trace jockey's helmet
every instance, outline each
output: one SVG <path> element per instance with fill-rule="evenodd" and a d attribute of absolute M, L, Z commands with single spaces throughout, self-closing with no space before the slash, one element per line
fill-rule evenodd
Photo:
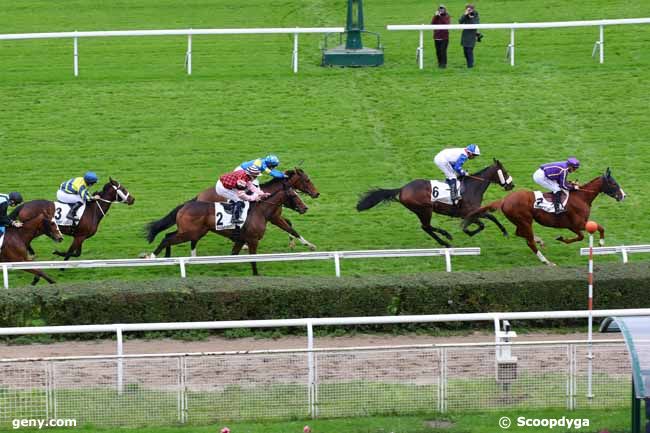
<path fill-rule="evenodd" d="M 257 166 L 253 165 L 248 166 L 245 170 L 247 173 L 248 174 L 253 177 L 256 177 L 260 175 L 260 170 Z"/>
<path fill-rule="evenodd" d="M 264 158 L 264 159 L 267 165 L 268 166 L 272 168 L 273 168 L 278 166 L 280 162 L 278 157 L 276 155 L 270 154 Z"/>
<path fill-rule="evenodd" d="M 576 168 L 576 169 L 580 167 L 580 162 L 577 158 L 573 157 L 569 157 L 567 160 L 567 164 L 571 166 Z"/>
<path fill-rule="evenodd" d="M 98 177 L 95 172 L 89 171 L 84 174 L 84 179 L 86 183 L 90 184 L 94 184 L 98 181 Z"/>
<path fill-rule="evenodd" d="M 23 198 L 21 194 L 17 192 L 11 192 L 8 197 L 10 202 L 11 202 L 15 205 L 17 205 L 23 202 Z"/>
<path fill-rule="evenodd" d="M 469 144 L 465 149 L 466 151 L 471 153 L 477 156 L 480 156 L 480 150 L 477 144 Z"/>

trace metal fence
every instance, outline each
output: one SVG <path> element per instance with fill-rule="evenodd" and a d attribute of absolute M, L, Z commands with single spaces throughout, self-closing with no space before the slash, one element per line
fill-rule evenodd
<path fill-rule="evenodd" d="M 561 408 L 565 409 L 626 407 L 629 403 L 630 369 L 625 345 L 621 340 L 594 341 L 594 398 L 586 398 L 587 364 L 587 342 L 540 342 L 509 345 L 516 362 L 503 366 L 498 361 L 495 343 L 456 345 L 425 345 L 396 347 L 153 355 L 5 360 L 0 360 L 0 427 L 16 418 L 57 418 L 76 419 L 79 424 L 136 426 L 143 425 L 201 424 L 238 420 L 357 416 L 487 410 Z M 116 362 L 123 362 L 125 384 L 121 394 L 117 388 Z M 313 373 L 308 365 L 313 357 Z"/>
<path fill-rule="evenodd" d="M 628 255 L 634 253 L 650 253 L 650 245 L 629 245 L 627 246 L 623 245 L 621 246 L 597 247 L 593 248 L 593 255 L 602 255 L 621 254 L 623 263 L 628 263 Z M 589 256 L 589 248 L 580 248 L 580 256 Z"/>
<path fill-rule="evenodd" d="M 340 278 L 341 272 L 341 259 L 420 257 L 445 257 L 446 272 L 452 272 L 451 256 L 480 255 L 480 248 L 476 247 L 463 248 L 406 249 L 317 252 L 243 255 L 180 257 L 159 258 L 151 259 L 120 259 L 65 261 L 45 261 L 11 262 L 1 263 L 4 287 L 9 289 L 9 270 L 38 269 L 103 268 L 126 267 L 179 266 L 181 278 L 185 278 L 187 273 L 186 266 L 191 265 L 222 264 L 231 263 L 266 262 L 300 261 L 311 260 L 334 260 L 335 275 Z"/>
<path fill-rule="evenodd" d="M 386 25 L 388 31 L 419 31 L 419 44 L 416 50 L 416 54 L 418 61 L 419 69 L 424 69 L 424 31 L 439 30 L 443 29 L 448 30 L 457 30 L 474 29 L 478 30 L 491 29 L 505 29 L 510 30 L 510 42 L 507 47 L 506 52 L 506 58 L 509 58 L 511 66 L 515 66 L 515 29 L 537 29 L 558 28 L 581 27 L 599 27 L 599 38 L 594 42 L 592 53 L 593 58 L 598 51 L 599 57 L 599 62 L 604 64 L 604 30 L 605 26 L 619 25 L 629 25 L 650 24 L 650 18 L 632 18 L 628 19 L 612 19 L 581 21 L 547 22 L 527 23 L 501 23 L 479 24 L 463 24 L 441 25 L 424 24 L 420 25 Z"/>
<path fill-rule="evenodd" d="M 192 35 L 240 35 L 283 34 L 293 35 L 293 48 L 291 65 L 294 73 L 298 73 L 298 38 L 299 34 L 319 33 L 324 34 L 344 31 L 344 27 L 328 27 L 306 28 L 294 27 L 296 28 L 275 28 L 211 29 L 186 29 L 164 30 L 134 30 L 112 31 L 55 32 L 43 33 L 6 34 L 0 35 L 0 40 L 52 39 L 73 39 L 73 69 L 75 77 L 79 75 L 79 59 L 78 38 L 141 36 L 187 36 L 187 50 L 185 54 L 185 65 L 188 75 L 192 75 Z"/>

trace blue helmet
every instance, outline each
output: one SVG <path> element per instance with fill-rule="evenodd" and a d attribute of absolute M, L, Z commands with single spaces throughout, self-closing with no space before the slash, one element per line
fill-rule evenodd
<path fill-rule="evenodd" d="M 465 150 L 475 155 L 480 156 L 480 150 L 477 144 L 468 144 L 470 145 L 466 146 Z"/>
<path fill-rule="evenodd" d="M 264 158 L 264 160 L 269 167 L 274 168 L 278 166 L 280 162 L 278 157 L 276 155 L 270 154 Z"/>
<path fill-rule="evenodd" d="M 93 184 L 97 182 L 98 181 L 98 177 L 95 172 L 89 171 L 84 174 L 84 177 L 83 177 L 86 183 Z"/>

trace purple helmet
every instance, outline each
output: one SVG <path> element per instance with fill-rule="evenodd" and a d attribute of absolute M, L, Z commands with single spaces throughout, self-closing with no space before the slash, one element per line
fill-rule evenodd
<path fill-rule="evenodd" d="M 573 157 L 569 157 L 567 160 L 567 164 L 576 168 L 579 168 L 580 166 L 580 162 L 577 158 Z"/>

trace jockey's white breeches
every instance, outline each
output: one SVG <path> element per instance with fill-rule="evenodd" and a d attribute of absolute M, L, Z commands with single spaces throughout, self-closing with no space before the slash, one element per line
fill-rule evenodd
<path fill-rule="evenodd" d="M 446 179 L 457 179 L 457 174 L 450 163 L 443 157 L 439 155 L 435 155 L 434 162 L 440 169 L 444 174 Z"/>
<path fill-rule="evenodd" d="M 555 193 L 563 190 L 557 182 L 547 178 L 543 170 L 540 168 L 533 173 L 533 180 L 539 185 Z"/>
<path fill-rule="evenodd" d="M 252 182 L 254 185 L 259 187 L 259 178 L 255 178 Z M 240 166 L 235 167 L 233 171 L 244 171 L 244 169 Z"/>
<path fill-rule="evenodd" d="M 71 194 L 61 190 L 57 190 L 57 201 L 68 204 L 74 204 L 78 202 L 82 202 L 84 201 L 79 195 L 75 194 Z"/>
<path fill-rule="evenodd" d="M 215 189 L 216 193 L 225 198 L 229 200 L 231 200 L 235 202 L 244 201 L 239 196 L 235 190 L 228 189 L 224 187 L 220 180 L 218 181 L 215 187 Z"/>

